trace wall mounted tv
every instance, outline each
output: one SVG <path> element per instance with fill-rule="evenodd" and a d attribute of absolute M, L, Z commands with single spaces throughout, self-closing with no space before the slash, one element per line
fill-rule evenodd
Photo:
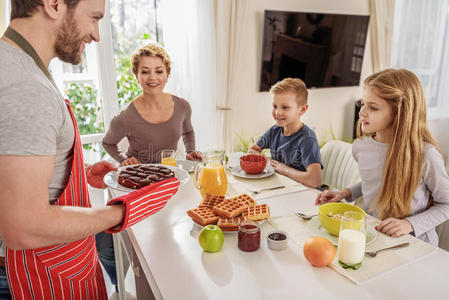
<path fill-rule="evenodd" d="M 308 88 L 352 86 L 359 86 L 363 58 L 369 21 L 369 16 L 334 14 L 276 11 L 266 10 L 264 16 L 264 31 L 260 91 L 267 91 L 275 83 L 283 78 L 292 77 L 301 78 Z"/>

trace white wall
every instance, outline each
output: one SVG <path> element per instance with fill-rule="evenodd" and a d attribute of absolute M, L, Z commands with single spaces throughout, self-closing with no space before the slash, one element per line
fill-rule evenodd
<path fill-rule="evenodd" d="M 263 133 L 274 124 L 271 115 L 271 95 L 267 92 L 259 92 L 261 65 L 264 10 L 276 10 L 352 14 L 369 15 L 368 0 L 342 0 L 338 1 L 330 0 L 279 0 L 275 1 L 269 0 L 247 0 L 247 14 L 243 34 L 244 44 L 241 48 L 242 52 L 239 56 L 239 66 L 235 72 L 238 77 L 235 95 L 237 95 L 232 104 L 231 128 L 233 133 L 239 133 L 243 132 L 246 137 L 258 135 Z M 351 137 L 354 111 L 354 101 L 361 97 L 361 87 L 326 88 L 309 90 L 309 109 L 303 117 L 304 122 L 308 125 L 315 128 L 319 140 L 327 139 L 330 134 L 330 126 L 338 137 Z M 362 71 L 362 80 L 371 73 L 370 44 L 368 35 Z"/>

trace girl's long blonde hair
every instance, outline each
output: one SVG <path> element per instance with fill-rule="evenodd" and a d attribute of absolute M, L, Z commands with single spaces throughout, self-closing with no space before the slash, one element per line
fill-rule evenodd
<path fill-rule="evenodd" d="M 412 197 L 422 178 L 424 158 L 424 150 L 426 143 L 431 144 L 438 148 L 435 140 L 428 129 L 426 123 L 426 103 L 421 84 L 416 75 L 410 71 L 403 69 L 387 69 L 371 75 L 364 81 L 365 88 L 369 87 L 381 98 L 390 103 L 393 113 L 393 138 L 386 155 L 382 187 L 377 199 L 370 208 L 370 212 L 379 209 L 379 219 L 391 217 L 402 219 L 410 215 Z"/>

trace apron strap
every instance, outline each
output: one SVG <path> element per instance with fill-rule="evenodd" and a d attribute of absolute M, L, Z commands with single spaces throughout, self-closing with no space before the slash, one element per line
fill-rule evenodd
<path fill-rule="evenodd" d="M 5 32 L 4 35 L 15 43 L 26 53 L 31 57 L 39 68 L 55 87 L 58 91 L 58 89 L 50 73 L 35 50 L 32 46 L 25 38 L 12 28 L 8 27 Z"/>

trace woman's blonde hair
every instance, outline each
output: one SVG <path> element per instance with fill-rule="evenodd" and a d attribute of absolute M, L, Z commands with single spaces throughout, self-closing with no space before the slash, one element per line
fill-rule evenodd
<path fill-rule="evenodd" d="M 403 69 L 387 69 L 371 75 L 364 82 L 365 88 L 371 88 L 376 95 L 388 102 L 391 106 L 393 113 L 393 138 L 387 152 L 384 166 L 382 187 L 377 199 L 370 208 L 370 212 L 379 209 L 379 219 L 392 217 L 401 219 L 410 215 L 412 197 L 422 178 L 424 158 L 424 150 L 426 143 L 437 146 L 436 142 L 426 125 L 426 103 L 421 84 L 416 75 L 410 71 Z"/>
<path fill-rule="evenodd" d="M 170 74 L 171 68 L 171 62 L 169 57 L 167 53 L 163 47 L 156 43 L 151 43 L 141 48 L 133 55 L 131 60 L 132 64 L 132 70 L 133 74 L 137 77 L 138 71 L 138 66 L 140 62 L 142 57 L 147 56 L 153 57 L 157 57 L 161 58 L 166 68 L 168 76 Z"/>
<path fill-rule="evenodd" d="M 271 87 L 270 92 L 274 95 L 289 93 L 295 94 L 295 99 L 298 105 L 301 106 L 307 103 L 308 96 L 308 92 L 305 83 L 301 79 L 295 78 L 286 78 L 278 82 Z"/>

